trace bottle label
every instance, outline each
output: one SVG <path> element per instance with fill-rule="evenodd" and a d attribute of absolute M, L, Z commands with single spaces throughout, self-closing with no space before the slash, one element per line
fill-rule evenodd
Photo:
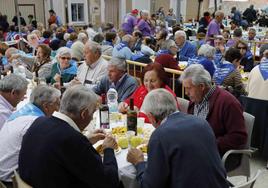
<path fill-rule="evenodd" d="M 101 128 L 109 129 L 109 112 L 107 111 L 100 111 L 100 124 Z"/>

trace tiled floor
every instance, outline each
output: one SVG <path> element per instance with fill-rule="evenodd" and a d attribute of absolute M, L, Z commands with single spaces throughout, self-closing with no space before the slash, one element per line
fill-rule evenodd
<path fill-rule="evenodd" d="M 266 168 L 267 161 L 264 160 L 258 157 L 253 157 L 251 160 L 251 173 L 253 177 L 259 169 L 263 171 L 262 172 L 260 176 L 258 178 L 254 186 L 254 188 L 268 188 L 268 170 Z M 237 185 L 246 181 L 246 178 L 242 177 L 234 177 L 230 178 L 230 180 L 233 184 Z"/>

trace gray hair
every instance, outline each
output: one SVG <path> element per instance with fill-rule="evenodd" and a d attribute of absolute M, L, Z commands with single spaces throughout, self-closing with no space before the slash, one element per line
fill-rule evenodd
<path fill-rule="evenodd" d="M 108 66 L 115 66 L 118 70 L 125 71 L 126 71 L 126 63 L 125 59 L 116 57 L 112 57 L 109 62 Z"/>
<path fill-rule="evenodd" d="M 64 93 L 61 100 L 60 111 L 62 113 L 67 114 L 71 114 L 77 117 L 79 116 L 81 111 L 86 108 L 90 108 L 92 113 L 96 110 L 97 98 L 96 94 L 90 89 L 82 85 L 76 85 L 67 89 Z"/>
<path fill-rule="evenodd" d="M 174 46 L 177 47 L 177 46 L 174 40 L 169 39 L 164 41 L 163 42 L 161 46 L 161 49 L 165 49 L 168 50 L 172 47 Z"/>
<path fill-rule="evenodd" d="M 219 10 L 215 12 L 215 17 L 218 16 L 224 16 L 224 12 L 223 12 Z"/>
<path fill-rule="evenodd" d="M 252 27 L 248 29 L 249 33 L 250 31 L 256 33 L 256 29 Z"/>
<path fill-rule="evenodd" d="M 212 85 L 211 77 L 209 73 L 203 66 L 204 65 L 198 64 L 192 64 L 184 70 L 180 77 L 180 80 L 181 82 L 186 79 L 191 79 L 193 84 L 196 85 L 200 84 L 204 84 L 209 87 L 213 86 Z"/>
<path fill-rule="evenodd" d="M 96 42 L 89 40 L 91 41 L 88 41 L 85 45 L 85 47 L 89 48 L 92 52 L 92 53 L 96 53 L 96 52 L 100 54 L 101 56 L 102 52 L 102 49 L 100 44 Z"/>
<path fill-rule="evenodd" d="M 141 14 L 142 16 L 149 15 L 149 11 L 147 10 L 141 10 Z"/>
<path fill-rule="evenodd" d="M 53 87 L 45 85 L 40 85 L 36 87 L 35 87 L 32 92 L 30 96 L 30 103 L 35 104 L 37 106 L 41 107 L 44 102 L 52 103 L 56 101 L 57 98 L 60 98 L 61 94 L 61 92 L 57 89 Z"/>
<path fill-rule="evenodd" d="M 129 44 L 132 39 L 132 36 L 128 34 L 124 35 L 122 38 L 122 42 L 127 42 Z"/>
<path fill-rule="evenodd" d="M 0 81 L 0 91 L 5 92 L 9 92 L 13 90 L 18 91 L 26 90 L 27 89 L 28 81 L 26 79 L 19 75 L 13 74 L 11 74 L 6 76 L 1 80 Z"/>
<path fill-rule="evenodd" d="M 157 89 L 155 89 L 149 92 L 146 96 L 143 102 L 141 109 L 141 111 L 147 114 L 150 113 L 154 116 L 157 121 L 160 121 L 167 117 L 169 115 L 178 110 L 177 105 L 177 103 L 175 97 L 169 92 L 165 89 L 161 88 Z"/>
<path fill-rule="evenodd" d="M 69 33 L 65 33 L 63 37 L 65 41 L 68 41 L 70 37 L 70 34 Z"/>
<path fill-rule="evenodd" d="M 19 50 L 13 47 L 11 47 L 7 49 L 5 53 L 5 56 L 8 58 L 15 54 L 18 54 L 19 52 Z"/>
<path fill-rule="evenodd" d="M 58 58 L 65 55 L 71 56 L 71 52 L 72 52 L 70 48 L 66 47 L 62 47 L 58 49 L 56 57 Z"/>
<path fill-rule="evenodd" d="M 176 30 L 174 37 L 175 39 L 181 36 L 185 38 L 185 40 L 187 36 L 186 35 L 185 31 L 179 30 L 177 32 Z"/>
<path fill-rule="evenodd" d="M 213 58 L 216 51 L 217 50 L 213 47 L 207 44 L 204 44 L 199 48 L 198 53 L 199 56 L 203 56 L 209 58 Z"/>
<path fill-rule="evenodd" d="M 88 39 L 87 35 L 85 33 L 81 32 L 78 34 L 78 35 L 77 39 L 82 42 L 84 41 L 82 40 Z"/>

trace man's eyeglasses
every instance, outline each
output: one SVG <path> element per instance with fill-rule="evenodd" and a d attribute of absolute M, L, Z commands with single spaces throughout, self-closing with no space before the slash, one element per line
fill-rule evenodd
<path fill-rule="evenodd" d="M 72 59 L 69 57 L 59 57 L 63 60 L 68 60 L 68 61 Z"/>
<path fill-rule="evenodd" d="M 246 47 L 237 47 L 237 49 L 242 50 L 240 49 L 246 50 L 248 48 Z"/>

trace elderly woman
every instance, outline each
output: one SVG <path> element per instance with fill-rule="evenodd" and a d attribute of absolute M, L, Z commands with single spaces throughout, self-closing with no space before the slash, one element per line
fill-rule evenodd
<path fill-rule="evenodd" d="M 211 77 L 213 77 L 215 71 L 215 67 L 213 61 L 216 50 L 215 48 L 207 44 L 205 44 L 201 46 L 198 51 L 198 63 L 202 65 L 203 65 L 204 68 L 209 72 Z"/>
<path fill-rule="evenodd" d="M 19 54 L 12 55 L 11 59 L 15 59 L 19 58 L 21 61 L 22 62 L 27 65 L 28 70 L 29 70 L 34 74 L 40 78 L 47 79 L 50 77 L 53 63 L 52 62 L 50 58 L 51 50 L 47 45 L 44 45 L 42 44 L 37 46 L 37 55 L 35 56 L 27 56 L 19 53 Z"/>
<path fill-rule="evenodd" d="M 241 95 L 246 95 L 244 85 L 242 82 L 242 78 L 238 69 L 238 68 L 240 64 L 241 55 L 238 49 L 234 48 L 231 48 L 226 51 L 225 58 L 225 60 L 221 64 L 216 70 L 214 74 L 214 78 L 216 85 L 221 85 L 231 92 L 234 96 L 238 97 Z"/>
<path fill-rule="evenodd" d="M 50 83 L 53 84 L 57 82 L 60 82 L 65 83 L 69 82 L 76 76 L 77 72 L 77 66 L 75 61 L 71 60 L 71 49 L 70 49 L 66 47 L 62 47 L 58 50 L 56 58 L 57 62 L 53 64 L 53 65 L 50 77 Z"/>
<path fill-rule="evenodd" d="M 250 72 L 253 68 L 254 67 L 254 63 L 253 56 L 249 48 L 248 49 L 248 45 L 247 42 L 243 41 L 244 40 L 240 40 L 236 43 L 235 48 L 241 51 L 240 52 L 240 53 L 242 56 L 240 63 L 244 68 L 243 70 L 246 72 Z"/>
<path fill-rule="evenodd" d="M 179 69 L 177 61 L 174 57 L 177 53 L 178 49 L 176 44 L 174 40 L 168 39 L 162 43 L 162 45 L 161 49 L 157 52 L 156 56 L 155 61 L 156 62 L 162 65 L 163 67 L 168 68 L 174 69 L 178 70 Z"/>
<path fill-rule="evenodd" d="M 164 88 L 170 92 L 176 98 L 176 94 L 168 87 L 167 82 L 167 77 L 164 69 L 161 64 L 155 63 L 151 63 L 153 64 L 149 64 L 144 68 L 143 72 L 142 79 L 143 84 L 135 90 L 135 91 L 132 95 L 132 96 L 127 99 L 123 102 L 119 104 L 119 111 L 123 113 L 125 113 L 127 110 L 130 100 L 130 98 L 134 98 L 134 106 L 136 106 L 139 110 L 141 107 L 144 99 L 147 94 L 151 91 L 158 88 Z"/>

